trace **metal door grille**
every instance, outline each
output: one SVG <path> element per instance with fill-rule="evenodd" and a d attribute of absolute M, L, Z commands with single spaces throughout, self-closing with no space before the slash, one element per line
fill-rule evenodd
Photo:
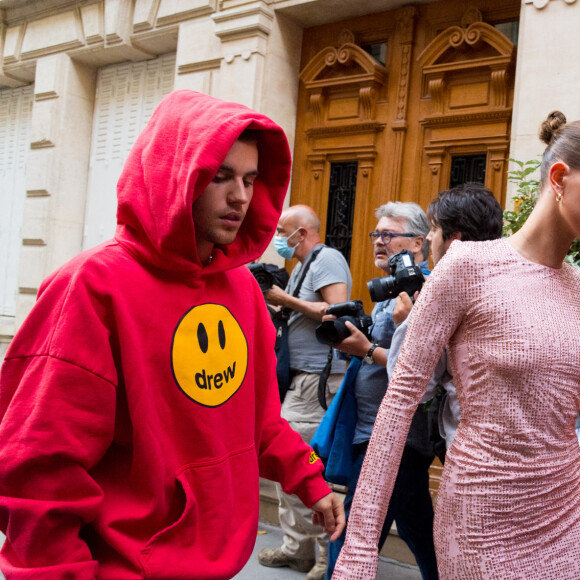
<path fill-rule="evenodd" d="M 358 166 L 357 162 L 331 163 L 326 233 L 325 244 L 341 252 L 349 263 L 350 260 L 356 188 L 357 172 Z"/>
<path fill-rule="evenodd" d="M 451 167 L 450 184 L 451 188 L 467 182 L 474 182 L 485 183 L 486 157 L 485 153 L 480 155 L 456 156 L 452 157 Z"/>

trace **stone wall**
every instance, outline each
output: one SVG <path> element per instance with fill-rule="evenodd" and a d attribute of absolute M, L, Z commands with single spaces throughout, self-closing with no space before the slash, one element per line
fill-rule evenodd
<path fill-rule="evenodd" d="M 176 52 L 175 88 L 190 88 L 252 106 L 276 120 L 287 132 L 292 148 L 294 142 L 303 28 L 371 12 L 382 11 L 401 5 L 395 0 L 370 0 L 364 3 L 341 0 L 0 0 L 0 89 L 34 84 L 34 98 L 27 166 L 16 318 L 13 325 L 0 328 L 0 352 L 30 308 L 42 278 L 81 250 L 97 69 L 108 64 L 151 59 L 164 54 Z M 576 24 L 580 21 L 580 4 L 574 0 L 523 0 L 521 14 L 510 156 L 527 160 L 543 150 L 535 135 L 540 121 L 554 107 L 563 110 L 571 119 L 580 118 L 580 103 L 576 97 L 580 82 L 580 70 L 577 65 L 580 55 Z M 268 261 L 280 262 L 271 250 L 265 257 Z"/>

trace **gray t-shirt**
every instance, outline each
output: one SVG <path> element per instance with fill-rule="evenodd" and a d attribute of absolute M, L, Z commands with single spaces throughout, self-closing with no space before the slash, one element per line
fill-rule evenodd
<path fill-rule="evenodd" d="M 303 371 L 321 373 L 327 363 L 329 347 L 318 342 L 315 335 L 315 329 L 321 323 L 293 310 L 289 320 L 289 341 L 290 363 L 291 368 Z M 299 292 L 298 298 L 310 302 L 324 302 L 320 289 L 326 286 L 337 283 L 345 283 L 347 287 L 347 297 L 351 296 L 352 280 L 348 265 L 343 255 L 335 249 L 325 246 L 310 265 Z M 302 267 L 308 260 L 310 253 L 303 263 L 296 266 L 292 273 L 286 289 L 287 293 L 292 294 L 299 280 Z M 331 372 L 344 372 L 346 366 L 343 362 L 333 358 Z"/>

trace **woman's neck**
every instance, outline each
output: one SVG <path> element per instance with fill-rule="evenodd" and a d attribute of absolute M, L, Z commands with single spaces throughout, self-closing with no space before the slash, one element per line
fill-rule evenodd
<path fill-rule="evenodd" d="M 560 268 L 574 238 L 573 233 L 567 233 L 568 228 L 561 218 L 556 206 L 550 196 L 550 192 L 546 191 L 538 200 L 536 206 L 521 229 L 507 240 L 521 255 L 533 262 L 553 268 Z"/>

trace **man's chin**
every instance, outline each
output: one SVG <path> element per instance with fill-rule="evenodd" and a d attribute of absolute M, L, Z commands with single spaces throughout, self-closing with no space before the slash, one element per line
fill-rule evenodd
<path fill-rule="evenodd" d="M 239 228 L 234 231 L 230 230 L 226 231 L 215 232 L 212 240 L 215 245 L 222 246 L 226 246 L 232 244 L 235 240 L 238 234 Z"/>

